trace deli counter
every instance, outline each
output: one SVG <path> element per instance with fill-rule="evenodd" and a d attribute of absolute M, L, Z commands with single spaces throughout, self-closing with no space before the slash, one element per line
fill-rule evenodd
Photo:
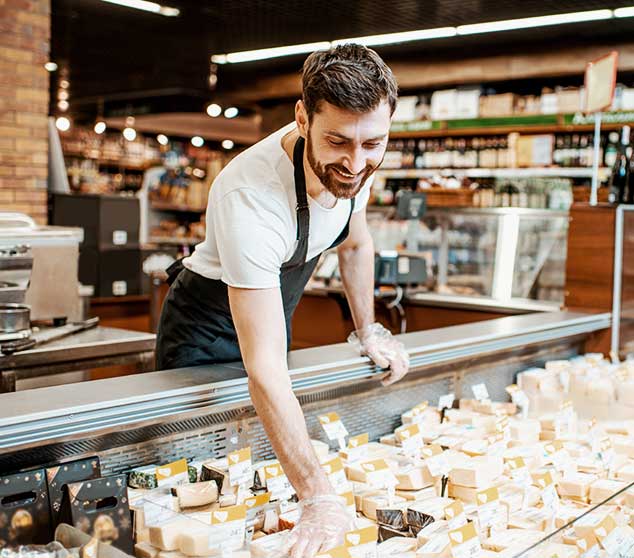
<path fill-rule="evenodd" d="M 613 402 L 600 385 L 591 400 L 595 406 L 585 410 L 583 401 L 575 399 L 575 422 L 593 425 L 600 401 L 608 411 L 596 418 L 612 432 L 620 469 L 591 477 L 611 476 L 589 501 L 587 491 L 576 500 L 557 495 L 557 513 L 538 521 L 540 528 L 529 528 L 529 518 L 519 527 L 491 531 L 484 522 L 485 511 L 469 502 L 475 487 L 458 494 L 457 478 L 450 471 L 446 481 L 421 488 L 415 485 L 411 469 L 398 475 L 399 483 L 414 483 L 396 492 L 397 508 L 402 517 L 406 508 L 412 524 L 385 524 L 380 505 L 365 509 L 365 503 L 384 496 L 361 495 L 363 484 L 349 445 L 337 454 L 337 441 L 325 434 L 323 417 L 335 411 L 351 437 L 364 437 L 368 451 L 394 451 L 385 462 L 407 461 L 399 434 L 413 425 L 421 430 L 428 448 L 438 445 L 447 457 L 454 454 L 455 432 L 434 439 L 433 429 L 443 428 L 439 414 L 447 416 L 448 427 L 479 431 L 476 422 L 460 423 L 466 417 L 491 424 L 495 432 L 502 417 L 510 424 L 510 439 L 496 433 L 484 446 L 502 451 L 489 458 L 502 465 L 521 456 L 530 434 L 523 429 L 541 422 L 532 418 L 525 424 L 512 414 L 525 406 L 515 399 L 509 404 L 509 387 L 517 382 L 532 398 L 539 389 L 542 394 L 531 400 L 532 413 L 554 412 L 555 428 L 566 442 L 536 436 L 545 453 L 523 482 L 536 499 L 527 507 L 504 492 L 494 509 L 508 509 L 508 517 L 518 524 L 521 516 L 538 515 L 553 505 L 539 487 L 540 478 L 560 491 L 565 486 L 549 446 L 577 453 L 585 442 L 563 436 L 557 417 L 571 406 L 554 395 L 567 362 L 584 361 L 611 371 L 630 386 L 634 381 L 629 363 L 601 364 L 600 354 L 582 357 L 611 324 L 610 313 L 551 312 L 544 314 L 529 314 L 400 335 L 411 358 L 411 373 L 396 385 L 383 389 L 377 380 L 382 371 L 346 343 L 289 352 L 289 368 L 294 389 L 305 412 L 309 433 L 322 462 L 343 462 L 354 492 L 351 505 L 361 531 L 375 525 L 381 543 L 371 556 L 428 556 L 420 551 L 426 531 L 409 515 L 412 510 L 425 514 L 425 505 L 460 501 L 469 520 L 463 535 L 469 538 L 478 526 L 478 548 L 487 548 L 488 555 L 521 556 L 583 555 L 572 550 L 582 534 L 603 527 L 606 536 L 585 537 L 604 551 L 603 556 L 631 556 L 620 552 L 633 539 L 630 525 L 634 478 L 627 476 L 632 445 L 623 444 L 633 435 L 634 406 L 620 391 Z M 186 509 L 177 489 L 134 484 L 186 460 L 191 482 L 200 481 L 210 462 L 217 468 L 225 456 L 250 448 L 255 473 L 254 498 L 263 491 L 261 466 L 274 463 L 272 449 L 250 402 L 245 371 L 240 363 L 153 372 L 0 395 L 0 477 L 0 511 L 10 522 L 0 523 L 0 538 L 10 545 L 18 532 L 10 526 L 17 513 L 7 479 L 39 479 L 53 478 L 77 464 L 99 469 L 99 476 L 79 476 L 83 481 L 67 485 L 79 508 L 96 498 L 118 497 L 117 512 L 108 516 L 114 522 L 107 543 L 126 553 L 141 556 L 161 551 L 163 526 L 177 521 L 198 523 L 205 513 Z M 51 516 L 26 531 L 40 533 L 37 542 L 66 539 L 68 529 L 74 530 L 74 542 L 99 535 L 95 517 L 84 509 L 70 524 L 56 528 Z M 279 525 L 268 534 L 247 532 L 243 544 L 252 537 L 250 556 L 283 556 L 273 551 L 262 553 L 263 541 L 276 542 L 276 531 L 298 519 L 292 499 L 277 497 L 266 505 L 278 514 Z M 474 463 L 487 458 L 487 450 L 477 449 L 478 440 L 463 441 L 462 457 Z M 402 539 L 400 548 L 417 548 L 419 553 L 382 554 Z M 222 497 L 232 499 L 219 485 L 215 496 L 220 499 L 205 510 L 222 510 Z M 428 521 L 440 528 L 445 521 L 430 511 Z M 541 373 L 549 374 L 549 382 L 534 383 Z M 166 507 L 166 499 L 180 502 L 176 508 Z M 571 398 L 578 396 L 569 375 Z M 215 533 L 208 523 L 196 528 Z M 472 396 L 484 386 L 486 397 Z M 494 474 L 477 469 L 476 476 Z M 91 535 L 81 540 L 75 531 Z M 617 407 L 623 416 L 611 415 Z M 244 556 L 235 550 L 227 556 Z M 162 513 L 151 513 L 157 505 Z"/>

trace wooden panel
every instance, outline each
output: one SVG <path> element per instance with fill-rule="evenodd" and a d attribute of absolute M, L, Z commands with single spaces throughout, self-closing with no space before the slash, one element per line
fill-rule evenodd
<path fill-rule="evenodd" d="M 103 299 L 94 299 L 91 303 L 91 308 L 90 313 L 92 317 L 97 316 L 100 318 L 100 325 L 106 327 L 112 327 L 144 332 L 151 332 L 150 307 L 149 296 L 142 297 L 127 297 Z"/>
<path fill-rule="evenodd" d="M 615 207 L 604 204 L 594 207 L 584 204 L 575 204 L 571 209 L 568 236 L 568 250 L 566 266 L 565 306 L 572 310 L 595 311 L 611 311 L 613 282 L 614 260 Z"/>
<path fill-rule="evenodd" d="M 499 318 L 508 316 L 509 314 L 498 313 L 487 311 L 468 310 L 453 308 L 445 308 L 433 306 L 406 305 L 407 331 L 417 331 L 457 325 Z"/>

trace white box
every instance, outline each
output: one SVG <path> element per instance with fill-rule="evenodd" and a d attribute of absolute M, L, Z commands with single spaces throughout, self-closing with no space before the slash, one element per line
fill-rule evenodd
<path fill-rule="evenodd" d="M 453 89 L 435 91 L 431 97 L 431 120 L 442 120 L 455 119 L 456 117 L 457 99 L 457 90 Z"/>
<path fill-rule="evenodd" d="M 416 107 L 419 100 L 417 96 L 407 96 L 403 97 L 399 97 L 396 106 L 393 116 L 393 121 L 407 122 L 417 120 L 416 111 Z"/>
<path fill-rule="evenodd" d="M 465 89 L 463 90 L 458 90 L 456 97 L 456 118 L 478 118 L 479 114 L 480 100 L 480 89 Z"/>

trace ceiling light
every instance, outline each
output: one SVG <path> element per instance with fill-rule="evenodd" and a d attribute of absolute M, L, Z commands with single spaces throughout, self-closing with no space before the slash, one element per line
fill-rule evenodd
<path fill-rule="evenodd" d="M 230 107 L 224 110 L 224 116 L 229 119 L 236 117 L 239 113 L 238 108 L 234 107 Z"/>
<path fill-rule="evenodd" d="M 69 102 L 65 100 L 60 100 L 57 105 L 60 110 L 63 111 L 67 111 L 69 107 Z"/>
<path fill-rule="evenodd" d="M 48 62 L 44 64 L 44 67 L 47 71 L 52 72 L 56 71 L 58 67 L 58 65 L 54 62 Z"/>
<path fill-rule="evenodd" d="M 71 128 L 71 123 L 69 119 L 65 116 L 61 116 L 56 119 L 56 125 L 57 129 L 63 132 L 67 131 Z"/>
<path fill-rule="evenodd" d="M 69 94 L 67 90 L 63 89 L 62 89 L 58 91 L 58 99 L 61 100 L 66 100 L 69 98 Z"/>
<path fill-rule="evenodd" d="M 211 57 L 212 62 L 219 64 L 244 62 L 260 60 L 298 54 L 310 53 L 317 50 L 330 48 L 330 42 L 323 41 L 319 42 L 302 44 L 278 47 L 239 52 L 222 55 L 215 55 Z"/>
<path fill-rule="evenodd" d="M 67 89 L 69 86 L 69 81 L 66 79 L 62 79 L 59 83 L 59 87 L 63 89 Z"/>
<path fill-rule="evenodd" d="M 168 144 L 169 141 L 166 135 L 162 134 L 158 134 L 156 138 L 159 144 L 164 146 Z"/>
<path fill-rule="evenodd" d="M 221 144 L 224 149 L 229 150 L 233 148 L 234 147 L 234 143 L 232 140 L 226 139 L 222 141 L 222 144 Z"/>
<path fill-rule="evenodd" d="M 105 132 L 106 128 L 106 123 L 102 121 L 97 121 L 94 127 L 94 130 L 96 134 L 101 134 Z"/>
<path fill-rule="evenodd" d="M 134 141 L 136 138 L 137 134 L 134 128 L 129 127 L 125 127 L 127 128 L 124 128 L 123 133 L 124 138 L 128 141 Z"/>
<path fill-rule="evenodd" d="M 211 103 L 213 104 L 208 105 L 206 110 L 207 114 L 211 117 L 216 117 L 220 116 L 221 113 L 222 115 L 222 110 L 221 106 L 215 103 Z"/>
<path fill-rule="evenodd" d="M 633 17 L 634 17 L 634 6 L 630 6 L 632 7 L 626 7 L 615 9 L 613 13 L 614 17 L 618 18 Z"/>
<path fill-rule="evenodd" d="M 204 170 L 199 168 L 195 168 L 192 172 L 193 175 L 198 178 L 204 178 L 205 174 L 205 172 Z"/>
<path fill-rule="evenodd" d="M 102 1 L 122 6 L 136 9 L 150 12 L 170 17 L 174 17 L 180 15 L 180 9 L 163 6 L 157 3 L 144 0 L 102 0 Z"/>
<path fill-rule="evenodd" d="M 457 26 L 457 33 L 461 35 L 505 31 L 511 30 L 582 22 L 609 19 L 612 17 L 612 10 L 607 9 L 581 12 L 576 12 L 542 16 L 490 22 Z"/>
<path fill-rule="evenodd" d="M 332 46 L 336 46 L 348 43 L 355 43 L 367 46 L 373 46 L 391 44 L 413 41 L 424 40 L 447 37 L 452 37 L 456 35 L 456 27 L 441 27 L 443 28 L 426 29 L 413 31 L 376 35 L 337 40 L 332 42 Z"/>
<path fill-rule="evenodd" d="M 202 147 L 204 144 L 204 140 L 202 137 L 198 136 L 195 136 L 191 138 L 191 144 L 195 147 Z"/>

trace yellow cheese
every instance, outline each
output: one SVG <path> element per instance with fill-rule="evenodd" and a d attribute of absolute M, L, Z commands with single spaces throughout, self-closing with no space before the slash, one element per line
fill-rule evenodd
<path fill-rule="evenodd" d="M 218 552 L 217 546 L 209 546 L 209 532 L 208 528 L 201 524 L 195 528 L 182 531 L 179 538 L 179 549 L 185 556 L 204 556 L 211 555 Z"/>
<path fill-rule="evenodd" d="M 598 479 L 590 487 L 589 495 L 590 503 L 593 504 L 598 503 L 608 498 L 626 486 L 626 483 L 621 481 L 605 479 Z M 612 501 L 613 504 L 623 500 L 623 495 Z"/>
<path fill-rule="evenodd" d="M 629 483 L 634 482 L 634 463 L 630 462 L 625 465 L 619 469 L 617 471 L 615 475 L 617 479 Z"/>
<path fill-rule="evenodd" d="M 439 496 L 434 485 L 419 490 L 396 490 L 396 495 L 401 497 L 409 501 L 425 500 Z"/>
<path fill-rule="evenodd" d="M 363 498 L 361 511 L 366 517 L 376 521 L 376 512 L 377 508 L 384 508 L 389 505 L 387 496 L 383 494 L 379 494 L 375 495 L 371 495 Z M 392 504 L 404 503 L 406 501 L 402 498 L 394 496 Z"/>
<path fill-rule="evenodd" d="M 450 542 L 447 534 L 438 534 L 433 537 L 425 544 L 418 549 L 416 553 L 416 558 L 451 558 Z"/>
<path fill-rule="evenodd" d="M 539 547 L 538 551 L 540 556 L 562 558 L 577 558 L 581 555 L 579 549 L 574 546 L 570 545 L 555 543 L 548 543 Z"/>
<path fill-rule="evenodd" d="M 416 539 L 419 547 L 423 546 L 434 536 L 442 533 L 447 534 L 449 530 L 448 522 L 443 520 L 437 520 L 427 526 L 418 532 Z"/>
<path fill-rule="evenodd" d="M 159 550 L 147 542 L 138 542 L 135 545 L 134 550 L 136 558 L 155 558 L 158 556 Z"/>
<path fill-rule="evenodd" d="M 541 426 L 539 421 L 535 419 L 527 419 L 523 420 L 514 420 L 510 422 L 510 435 L 513 440 L 517 440 L 525 444 L 535 443 L 539 441 Z"/>
<path fill-rule="evenodd" d="M 509 529 L 497 531 L 494 535 L 482 541 L 482 546 L 486 549 L 498 552 L 504 551 L 510 548 L 518 548 L 523 551 L 529 546 L 539 541 L 544 537 L 544 532 L 537 530 Z"/>
<path fill-rule="evenodd" d="M 325 460 L 329 454 L 330 450 L 329 445 L 319 440 L 311 440 L 312 446 L 317 456 L 320 461 Z"/>
<path fill-rule="evenodd" d="M 432 486 L 436 479 L 431 475 L 427 466 L 423 465 L 417 467 L 412 465 L 399 469 L 396 475 L 398 482 L 396 489 L 401 490 L 420 490 Z"/>
<path fill-rule="evenodd" d="M 178 499 L 178 503 L 181 509 L 203 506 L 216 502 L 219 496 L 216 481 L 210 481 L 181 485 L 174 488 L 173 491 Z"/>
<path fill-rule="evenodd" d="M 510 515 L 508 525 L 509 529 L 518 529 L 538 531 L 544 531 L 548 524 L 551 515 L 545 510 L 532 507 L 514 513 Z"/>
<path fill-rule="evenodd" d="M 150 526 L 149 531 L 150 543 L 154 546 L 162 550 L 169 551 L 177 550 L 179 546 L 179 540 L 182 533 L 188 529 L 194 528 L 196 524 L 194 521 L 181 517 L 176 517 L 160 525 Z"/>
<path fill-rule="evenodd" d="M 503 472 L 503 461 L 501 457 L 486 456 L 488 457 L 475 457 L 463 465 L 452 469 L 449 474 L 450 481 L 454 484 L 467 487 L 482 488 L 493 485 Z"/>
<path fill-rule="evenodd" d="M 557 489 L 559 495 L 563 498 L 571 498 L 583 501 L 586 501 L 589 495 L 590 487 L 599 478 L 595 475 L 584 473 L 573 473 L 575 474 L 565 475 L 558 483 Z"/>

